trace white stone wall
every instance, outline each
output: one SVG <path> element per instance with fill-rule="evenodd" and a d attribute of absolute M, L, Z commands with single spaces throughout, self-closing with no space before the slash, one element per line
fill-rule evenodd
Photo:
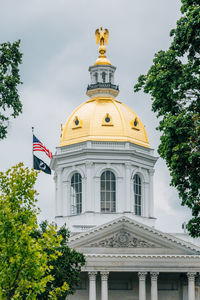
<path fill-rule="evenodd" d="M 130 143 L 110 143 L 100 142 L 96 143 L 90 142 L 86 142 L 78 145 L 68 147 L 58 148 L 56 155 L 54 156 L 53 167 L 55 171 L 56 197 L 56 222 L 60 225 L 66 223 L 69 228 L 72 232 L 79 232 L 110 221 L 124 214 L 150 226 L 154 226 L 154 222 L 153 183 L 154 165 L 156 161 L 151 149 L 137 146 Z M 116 213 L 101 213 L 100 202 L 100 178 L 102 173 L 107 170 L 111 170 L 115 175 L 116 181 Z M 82 175 L 82 213 L 79 215 L 71 215 L 71 208 L 70 189 L 72 175 L 77 172 Z M 134 205 L 134 191 L 133 178 L 136 173 L 140 176 L 142 183 L 142 216 L 135 216 Z"/>

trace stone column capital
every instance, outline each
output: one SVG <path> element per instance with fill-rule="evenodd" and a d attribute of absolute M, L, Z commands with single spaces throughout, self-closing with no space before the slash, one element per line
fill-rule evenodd
<path fill-rule="evenodd" d="M 129 162 L 125 162 L 125 166 L 127 170 L 130 170 L 131 168 L 131 163 Z"/>
<path fill-rule="evenodd" d="M 87 179 L 87 177 L 86 176 L 82 176 L 82 181 L 84 181 L 84 183 Z"/>
<path fill-rule="evenodd" d="M 145 280 L 146 278 L 147 272 L 138 272 L 139 281 L 140 280 Z"/>
<path fill-rule="evenodd" d="M 155 170 L 154 169 L 150 169 L 149 172 L 150 175 L 153 176 L 155 172 Z"/>
<path fill-rule="evenodd" d="M 153 271 L 151 273 L 150 271 L 151 279 L 151 300 L 158 300 L 158 288 L 157 281 L 159 273 L 160 272 Z"/>
<path fill-rule="evenodd" d="M 56 169 L 56 175 L 55 176 L 60 179 L 62 175 L 63 169 L 64 168 L 60 167 Z"/>
<path fill-rule="evenodd" d="M 145 281 L 147 273 L 148 272 L 142 271 L 140 272 L 138 272 L 139 282 L 139 300 L 146 300 L 146 279 Z"/>
<path fill-rule="evenodd" d="M 65 178 L 65 176 L 62 180 L 63 183 L 70 183 L 72 181 L 68 178 Z"/>
<path fill-rule="evenodd" d="M 195 300 L 195 278 L 196 272 L 187 272 L 188 282 L 188 299 L 191 300 Z"/>
<path fill-rule="evenodd" d="M 100 272 L 101 276 L 101 300 L 108 300 L 108 280 L 109 272 L 107 271 L 102 271 Z"/>
<path fill-rule="evenodd" d="M 187 272 L 188 281 L 189 280 L 194 280 L 196 275 L 196 272 Z"/>
<path fill-rule="evenodd" d="M 86 161 L 85 164 L 87 168 L 89 168 L 93 166 L 93 162 L 91 161 Z"/>
<path fill-rule="evenodd" d="M 95 271 L 89 271 L 88 273 L 89 279 L 95 281 L 96 279 L 97 272 Z"/>
<path fill-rule="evenodd" d="M 102 271 L 100 272 L 101 276 L 101 280 L 108 280 L 109 272 L 110 271 Z"/>
<path fill-rule="evenodd" d="M 88 272 L 89 280 L 89 300 L 96 300 L 96 278 L 97 272 L 95 271 L 90 271 Z"/>
<path fill-rule="evenodd" d="M 151 280 L 157 280 L 159 273 L 160 272 L 150 272 L 151 278 Z"/>

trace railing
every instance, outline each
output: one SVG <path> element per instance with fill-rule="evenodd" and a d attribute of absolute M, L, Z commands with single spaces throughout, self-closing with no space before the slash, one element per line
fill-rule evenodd
<path fill-rule="evenodd" d="M 103 83 L 97 82 L 99 83 L 93 84 L 88 85 L 87 90 L 90 90 L 100 88 L 110 88 L 115 90 L 119 90 L 119 86 L 117 85 L 115 85 L 109 82 L 107 83 Z"/>

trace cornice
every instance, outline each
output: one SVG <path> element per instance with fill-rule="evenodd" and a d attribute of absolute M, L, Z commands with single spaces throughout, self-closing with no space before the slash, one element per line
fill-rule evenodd
<path fill-rule="evenodd" d="M 157 259 L 155 258 L 162 259 L 198 259 L 199 261 L 199 256 L 197 255 L 151 255 L 153 254 L 147 255 L 146 255 L 128 254 L 84 254 L 86 258 L 127 258 L 144 259 Z"/>
<path fill-rule="evenodd" d="M 113 156 L 113 153 L 125 155 L 126 154 L 133 155 L 133 154 L 137 156 L 138 157 L 144 158 L 156 162 L 158 159 L 159 158 L 151 155 L 152 154 L 137 151 L 133 149 L 134 150 L 128 149 L 118 149 L 96 148 L 81 148 L 72 150 L 68 151 L 63 151 L 54 155 L 54 159 L 61 159 L 67 157 L 73 156 L 81 154 L 94 154 L 102 154 L 102 150 L 104 154 L 112 154 Z"/>
<path fill-rule="evenodd" d="M 56 154 L 54 155 L 58 155 L 62 153 L 68 153 L 73 152 L 84 149 L 91 149 L 102 150 L 100 149 L 109 150 L 127 150 L 138 153 L 143 153 L 148 154 L 152 156 L 154 156 L 154 149 L 150 148 L 147 148 L 128 141 L 105 141 L 101 140 L 97 141 L 93 141 L 92 139 L 90 140 L 73 144 L 60 147 L 56 147 Z"/>

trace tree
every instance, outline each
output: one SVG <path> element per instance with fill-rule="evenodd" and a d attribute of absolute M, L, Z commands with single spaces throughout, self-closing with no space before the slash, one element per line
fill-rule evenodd
<path fill-rule="evenodd" d="M 20 100 L 17 88 L 19 84 L 21 84 L 19 72 L 19 65 L 22 61 L 22 54 L 19 50 L 20 40 L 12 44 L 9 42 L 0 44 L 0 139 L 4 139 L 7 134 L 8 123 L 10 118 L 10 116 L 16 118 L 22 111 L 22 104 Z"/>
<path fill-rule="evenodd" d="M 80 278 L 81 267 L 85 265 L 85 260 L 84 255 L 80 253 L 73 249 L 70 249 L 67 244 L 68 244 L 69 232 L 64 225 L 57 231 L 56 236 L 62 236 L 62 240 L 60 244 L 57 249 L 62 255 L 55 259 L 49 260 L 48 264 L 53 266 L 53 269 L 51 269 L 50 273 L 53 277 L 55 281 L 47 283 L 45 290 L 42 294 L 38 296 L 38 299 L 44 300 L 48 298 L 49 293 L 57 288 L 61 287 L 66 281 L 70 287 L 63 294 L 58 296 L 57 299 L 62 300 L 66 299 L 66 296 L 74 293 L 77 286 L 79 282 Z M 40 223 L 40 229 L 35 233 L 37 237 L 41 238 L 47 230 L 47 221 Z"/>
<path fill-rule="evenodd" d="M 4 173 L 0 172 L 0 263 L 0 299 L 30 299 L 32 300 L 38 298 L 38 295 L 45 291 L 46 285 L 53 282 L 54 278 L 51 274 L 53 267 L 49 262 L 57 259 L 63 254 L 58 250 L 61 245 L 62 236 L 57 234 L 54 225 L 47 225 L 44 233 L 38 238 L 34 238 L 34 232 L 38 230 L 37 221 L 38 210 L 36 207 L 36 193 L 34 186 L 37 176 L 36 172 L 23 167 L 23 164 L 20 163 Z M 66 282 L 62 282 L 63 284 L 49 292 L 49 299 L 57 299 L 57 295 L 61 294 L 67 290 L 68 286 Z"/>
<path fill-rule="evenodd" d="M 152 65 L 146 75 L 142 75 L 138 78 L 138 82 L 134 87 L 134 91 L 136 92 L 142 89 L 145 93 L 149 93 L 152 98 L 152 110 L 157 113 L 159 120 L 159 126 L 158 128 L 161 132 L 160 144 L 158 150 L 161 157 L 165 160 L 171 175 L 171 185 L 177 188 L 182 205 L 186 205 L 191 209 L 192 215 L 192 219 L 188 222 L 187 227 L 190 234 L 194 237 L 200 236 L 200 4 L 199 0 L 181 0 L 182 4 L 181 10 L 182 16 L 177 22 L 177 27 L 169 32 L 172 38 L 172 43 L 167 51 L 160 51 L 156 54 Z"/>

